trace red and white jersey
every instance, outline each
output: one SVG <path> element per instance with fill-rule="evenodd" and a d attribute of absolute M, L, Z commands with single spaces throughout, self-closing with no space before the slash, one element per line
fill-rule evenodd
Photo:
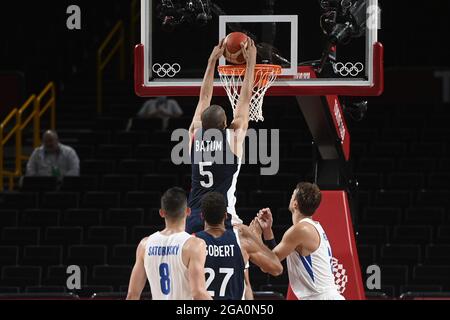
<path fill-rule="evenodd" d="M 338 291 L 333 272 L 332 263 L 333 256 L 331 247 L 325 232 L 320 223 L 307 218 L 298 223 L 308 223 L 314 226 L 320 236 L 320 245 L 318 249 L 309 256 L 303 257 L 296 251 L 287 257 L 287 265 L 290 285 L 294 293 L 299 300 L 344 300 Z"/>
<path fill-rule="evenodd" d="M 168 236 L 162 235 L 159 231 L 148 238 L 146 245 L 144 261 L 144 265 L 147 277 L 149 281 L 153 300 L 193 300 L 190 288 L 188 277 L 188 269 L 184 264 L 182 258 L 183 248 L 185 244 L 192 236 L 184 232 L 179 233 Z"/>

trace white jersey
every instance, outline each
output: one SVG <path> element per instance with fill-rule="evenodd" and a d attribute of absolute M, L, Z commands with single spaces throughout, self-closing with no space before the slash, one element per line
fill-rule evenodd
<path fill-rule="evenodd" d="M 299 222 L 302 223 L 308 223 L 315 227 L 320 236 L 320 245 L 318 249 L 308 257 L 303 257 L 296 251 L 287 257 L 287 263 L 290 285 L 292 290 L 298 299 L 303 300 L 343 300 L 344 298 L 339 294 L 332 268 L 332 252 L 331 247 L 325 232 L 319 223 L 308 218 Z"/>
<path fill-rule="evenodd" d="M 183 232 L 167 236 L 162 235 L 159 231 L 148 238 L 146 246 L 144 261 L 144 265 L 150 285 L 153 300 L 193 300 L 188 279 L 188 271 L 182 260 L 182 255 L 184 244 L 192 237 L 187 233 Z"/>

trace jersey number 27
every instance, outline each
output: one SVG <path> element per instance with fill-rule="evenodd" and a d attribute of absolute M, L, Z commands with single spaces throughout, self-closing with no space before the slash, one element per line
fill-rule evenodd
<path fill-rule="evenodd" d="M 230 280 L 234 274 L 234 269 L 232 268 L 219 268 L 219 273 L 225 275 L 220 288 L 219 297 L 225 297 L 226 293 L 226 289 L 228 284 Z M 206 286 L 208 290 L 209 289 L 216 276 L 216 274 L 214 270 L 210 268 L 205 268 L 205 273 L 208 274 L 208 278 L 206 282 Z M 213 297 L 217 296 L 215 291 L 208 291 L 208 293 Z"/>

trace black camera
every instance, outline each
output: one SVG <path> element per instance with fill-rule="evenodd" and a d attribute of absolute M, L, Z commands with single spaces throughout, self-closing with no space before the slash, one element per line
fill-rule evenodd
<path fill-rule="evenodd" d="M 161 2 L 157 9 L 158 11 L 158 15 L 162 22 L 162 26 L 165 31 L 170 32 L 174 31 L 177 26 L 184 24 L 203 26 L 206 26 L 212 18 L 210 0 L 161 0 Z"/>

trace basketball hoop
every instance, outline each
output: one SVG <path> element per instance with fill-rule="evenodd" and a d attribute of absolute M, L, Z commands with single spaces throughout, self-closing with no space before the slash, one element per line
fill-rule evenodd
<path fill-rule="evenodd" d="M 258 122 L 264 120 L 262 109 L 263 102 L 266 92 L 272 85 L 276 79 L 282 72 L 282 67 L 277 65 L 261 64 L 255 66 L 255 78 L 253 88 L 253 95 L 250 104 L 250 120 Z M 227 65 L 218 67 L 219 74 L 223 85 L 227 93 L 234 113 L 240 96 L 240 91 L 244 78 L 246 69 L 246 65 Z"/>

